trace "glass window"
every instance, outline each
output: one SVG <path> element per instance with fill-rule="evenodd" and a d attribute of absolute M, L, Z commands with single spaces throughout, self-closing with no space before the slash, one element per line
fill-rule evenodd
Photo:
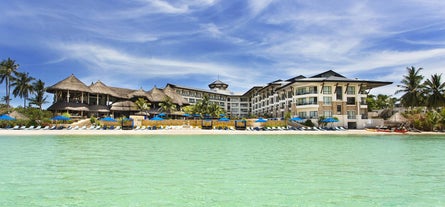
<path fill-rule="evenodd" d="M 323 111 L 323 116 L 326 117 L 332 117 L 332 111 L 328 110 L 327 111 Z"/>
<path fill-rule="evenodd" d="M 355 86 L 348 86 L 347 89 L 347 94 L 350 95 L 354 95 L 355 93 Z"/>
<path fill-rule="evenodd" d="M 350 105 L 355 105 L 355 97 L 347 97 L 347 104 Z"/>
<path fill-rule="evenodd" d="M 316 118 L 318 118 L 318 111 L 310 111 L 310 117 L 311 119 Z"/>
<path fill-rule="evenodd" d="M 305 118 L 307 117 L 307 112 L 299 112 L 298 115 L 299 117 L 304 119 Z"/>
<path fill-rule="evenodd" d="M 301 88 L 297 88 L 297 95 L 301 95 L 306 94 L 306 87 L 299 87 Z"/>
<path fill-rule="evenodd" d="M 330 86 L 323 86 L 323 94 L 332 94 L 332 87 Z"/>
<path fill-rule="evenodd" d="M 317 104 L 317 97 L 309 97 L 309 104 Z"/>
<path fill-rule="evenodd" d="M 332 103 L 332 97 L 328 96 L 324 96 L 323 99 L 323 104 L 326 105 L 331 105 Z"/>
<path fill-rule="evenodd" d="M 352 111 L 347 111 L 347 113 L 348 119 L 356 119 L 356 111 L 350 110 Z"/>

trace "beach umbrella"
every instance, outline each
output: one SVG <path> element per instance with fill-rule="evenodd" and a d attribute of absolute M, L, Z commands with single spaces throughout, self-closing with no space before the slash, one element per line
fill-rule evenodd
<path fill-rule="evenodd" d="M 299 117 L 294 117 L 289 120 L 297 122 L 303 121 L 303 119 Z"/>
<path fill-rule="evenodd" d="M 190 117 L 191 115 L 187 113 L 183 114 L 182 116 L 186 117 Z"/>
<path fill-rule="evenodd" d="M 155 118 L 149 119 L 155 121 L 160 121 L 164 120 L 164 119 L 158 116 L 153 117 Z"/>
<path fill-rule="evenodd" d="M 264 119 L 261 117 L 254 122 L 257 122 L 262 123 L 267 122 L 267 119 Z"/>
<path fill-rule="evenodd" d="M 338 120 L 331 117 L 329 117 L 323 120 L 322 121 L 322 122 L 329 123 L 338 122 Z"/>
<path fill-rule="evenodd" d="M 52 120 L 57 121 L 65 121 L 72 120 L 70 118 L 65 116 L 59 115 L 54 117 L 53 116 Z"/>
<path fill-rule="evenodd" d="M 106 117 L 102 119 L 101 120 L 101 121 L 110 122 L 117 122 L 114 118 L 110 117 Z"/>
<path fill-rule="evenodd" d="M 218 119 L 218 121 L 225 122 L 231 121 L 230 120 L 230 119 L 225 117 L 221 117 L 223 118 Z"/>
<path fill-rule="evenodd" d="M 225 117 L 225 114 L 221 114 L 218 116 L 222 117 Z"/>
<path fill-rule="evenodd" d="M 166 116 L 166 114 L 165 113 L 161 113 L 157 116 L 162 117 Z"/>
<path fill-rule="evenodd" d="M 4 114 L 0 116 L 0 120 L 11 121 L 12 120 L 16 120 L 16 119 L 6 114 Z"/>

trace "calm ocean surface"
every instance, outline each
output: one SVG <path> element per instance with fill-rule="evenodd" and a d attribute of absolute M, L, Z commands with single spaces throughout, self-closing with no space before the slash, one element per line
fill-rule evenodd
<path fill-rule="evenodd" d="M 161 136 L 148 135 L 144 136 L 24 136 L 15 137 L 0 136 L 0 206 L 198 206 L 445 206 L 445 136 L 329 136 L 307 135 L 266 135 L 262 136 L 238 135 L 215 135 Z"/>

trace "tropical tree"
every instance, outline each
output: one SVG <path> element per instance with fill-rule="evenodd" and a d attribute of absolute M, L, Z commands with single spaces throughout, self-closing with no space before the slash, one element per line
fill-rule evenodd
<path fill-rule="evenodd" d="M 6 92 L 6 99 L 5 97 L 7 107 L 9 108 L 10 104 L 10 89 L 11 81 L 14 80 L 14 76 L 17 75 L 18 72 L 17 72 L 19 65 L 14 62 L 16 61 L 9 58 L 7 60 L 3 60 L 0 64 L 0 84 L 4 82 L 5 80 L 6 88 L 5 86 Z"/>
<path fill-rule="evenodd" d="M 31 105 L 35 105 L 38 106 L 39 109 L 42 110 L 42 105 L 48 102 L 46 101 L 47 97 L 48 96 L 45 96 L 46 89 L 45 84 L 42 80 L 38 79 L 40 80 L 35 81 L 32 85 L 35 93 L 34 97 L 30 98 L 29 100 Z"/>
<path fill-rule="evenodd" d="M 206 95 L 204 95 L 202 99 L 197 102 L 194 106 L 195 109 L 195 113 L 203 115 L 211 113 L 210 112 L 209 107 L 211 103 L 209 97 Z"/>
<path fill-rule="evenodd" d="M 428 107 L 435 108 L 441 107 L 445 106 L 445 98 L 444 94 L 445 90 L 445 83 L 441 81 L 441 75 L 443 74 L 437 75 L 439 74 L 435 74 L 430 76 L 432 77 L 424 82 L 424 93 L 426 96 L 426 104 Z"/>
<path fill-rule="evenodd" d="M 15 87 L 13 91 L 14 97 L 16 97 L 18 96 L 24 100 L 24 104 L 23 106 L 25 109 L 26 105 L 26 102 L 28 99 L 29 94 L 34 92 L 34 87 L 33 89 L 32 81 L 36 79 L 34 78 L 29 76 L 29 73 L 18 73 L 17 77 L 11 85 L 11 86 Z"/>
<path fill-rule="evenodd" d="M 140 111 L 144 112 L 147 115 L 151 107 L 150 108 L 151 104 L 152 103 L 149 103 L 146 99 L 142 98 L 138 98 L 135 102 L 135 103 Z"/>
<path fill-rule="evenodd" d="M 395 94 L 402 93 L 401 100 L 402 105 L 411 107 L 418 106 L 422 105 L 422 83 L 421 83 L 424 77 L 418 73 L 424 68 L 419 68 L 417 69 L 413 66 L 406 68 L 408 73 L 407 75 L 404 75 L 400 85 L 396 86 L 402 89 L 396 91 Z"/>
<path fill-rule="evenodd" d="M 219 105 L 215 103 L 211 103 L 208 107 L 208 111 L 207 111 L 209 115 L 213 117 L 217 117 L 221 114 L 225 114 L 224 108 L 223 110 Z"/>
<path fill-rule="evenodd" d="M 177 110 L 176 109 L 176 104 L 173 103 L 171 98 L 170 97 L 166 97 L 163 102 L 159 103 L 160 108 L 159 109 L 160 111 L 165 112 L 169 114 L 173 111 Z"/>

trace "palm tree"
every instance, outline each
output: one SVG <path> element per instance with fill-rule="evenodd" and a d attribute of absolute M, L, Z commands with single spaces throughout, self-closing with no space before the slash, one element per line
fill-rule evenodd
<path fill-rule="evenodd" d="M 35 95 L 34 97 L 29 99 L 30 103 L 30 104 L 38 106 L 41 111 L 42 109 L 42 105 L 48 102 L 46 101 L 47 97 L 48 96 L 44 96 L 46 91 L 45 84 L 42 80 L 39 79 L 39 80 L 33 83 L 32 85 L 34 89 L 35 93 Z"/>
<path fill-rule="evenodd" d="M 17 79 L 10 85 L 15 87 L 13 91 L 14 97 L 20 96 L 19 97 L 24 99 L 24 109 L 26 106 L 26 101 L 28 98 L 29 94 L 34 92 L 34 89 L 32 84 L 31 82 L 36 79 L 34 78 L 29 76 L 29 73 L 18 73 L 18 75 Z"/>
<path fill-rule="evenodd" d="M 421 81 L 422 81 L 424 77 L 418 73 L 424 68 L 419 68 L 417 69 L 413 66 L 406 68 L 408 73 L 407 75 L 404 75 L 402 81 L 401 80 L 402 85 L 398 85 L 401 89 L 396 91 L 395 94 L 402 93 L 404 93 L 401 98 L 401 102 L 403 105 L 412 107 L 416 106 L 420 106 L 422 103 L 422 86 Z"/>
<path fill-rule="evenodd" d="M 148 115 L 148 111 L 150 110 L 151 103 L 149 103 L 146 99 L 142 98 L 138 98 L 135 102 L 135 103 L 139 109 L 139 110 L 143 112 L 147 115 Z"/>
<path fill-rule="evenodd" d="M 173 103 L 171 99 L 172 98 L 166 97 L 163 102 L 159 103 L 160 108 L 159 109 L 160 111 L 165 112 L 168 114 L 172 113 L 171 112 L 171 111 L 175 111 L 176 109 L 176 104 Z"/>
<path fill-rule="evenodd" d="M 439 74 L 435 74 L 430 76 L 432 77 L 424 82 L 424 89 L 425 93 L 423 93 L 427 96 L 426 101 L 427 106 L 430 107 L 435 108 L 440 107 L 445 105 L 445 98 L 444 94 L 445 90 L 445 83 L 441 82 L 441 75 L 443 74 L 437 75 Z"/>
<path fill-rule="evenodd" d="M 14 76 L 17 75 L 18 72 L 17 72 L 19 65 L 14 62 L 16 61 L 9 58 L 7 60 L 3 60 L 0 64 L 0 84 L 4 82 L 2 81 L 5 81 L 6 87 L 5 86 L 6 92 L 6 99 L 5 97 L 7 107 L 9 108 L 10 104 L 10 89 L 11 81 L 14 80 Z"/>

